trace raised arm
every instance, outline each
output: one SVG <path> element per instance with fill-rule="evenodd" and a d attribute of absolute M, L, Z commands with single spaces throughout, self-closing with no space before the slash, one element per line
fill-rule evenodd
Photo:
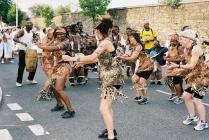
<path fill-rule="evenodd" d="M 184 65 L 182 65 L 179 67 L 186 69 L 193 69 L 197 64 L 200 56 L 204 54 L 203 53 L 200 47 L 198 46 L 194 46 L 194 48 L 192 50 L 192 56 L 190 62 Z"/>
<path fill-rule="evenodd" d="M 101 43 L 95 51 L 90 55 L 79 57 L 72 57 L 65 55 L 63 55 L 63 60 L 68 61 L 73 61 L 82 62 L 83 64 L 87 64 L 96 63 L 98 59 L 99 56 L 104 52 L 110 50 L 108 49 L 109 45 L 111 45 L 113 49 L 114 49 L 114 48 L 110 42 L 109 43 L 107 42 L 104 43 Z"/>
<path fill-rule="evenodd" d="M 182 65 L 178 64 L 180 65 L 173 63 L 172 64 L 169 68 L 179 68 L 188 69 L 192 69 L 197 65 L 199 58 L 203 53 L 201 49 L 201 48 L 198 47 L 200 46 L 194 46 L 193 50 L 192 51 L 192 56 L 189 63 L 185 64 L 186 65 Z"/>
<path fill-rule="evenodd" d="M 15 41 L 13 42 L 19 43 L 25 46 L 26 47 L 27 47 L 27 43 L 25 42 L 20 41 L 19 38 L 23 36 L 24 34 L 24 30 L 19 30 L 21 31 L 18 31 L 16 35 L 15 35 L 13 40 Z"/>
<path fill-rule="evenodd" d="M 48 42 L 47 43 L 47 38 L 44 38 L 44 39 L 43 43 L 40 43 L 40 42 L 36 45 L 40 48 L 48 51 L 52 51 L 61 50 L 67 47 L 69 47 L 70 43 L 69 45 L 69 40 L 66 40 L 60 43 L 52 43 L 55 41 L 52 40 Z"/>
<path fill-rule="evenodd" d="M 117 59 L 121 59 L 122 60 L 134 62 L 138 57 L 140 52 L 142 49 L 142 47 L 141 46 L 137 46 L 135 50 L 130 57 L 128 56 L 118 56 Z"/>

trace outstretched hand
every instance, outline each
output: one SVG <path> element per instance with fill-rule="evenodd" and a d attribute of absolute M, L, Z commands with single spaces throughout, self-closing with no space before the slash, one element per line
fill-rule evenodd
<path fill-rule="evenodd" d="M 74 65 L 75 68 L 84 67 L 84 63 L 80 62 L 75 62 Z"/>
<path fill-rule="evenodd" d="M 71 62 L 75 61 L 74 57 L 71 57 L 67 55 L 62 55 L 62 59 L 65 61 L 67 61 Z"/>
<path fill-rule="evenodd" d="M 117 59 L 115 60 L 123 60 L 124 56 L 120 56 L 122 55 L 114 57 Z"/>
<path fill-rule="evenodd" d="M 178 68 L 180 66 L 178 64 L 171 62 L 170 63 L 170 64 L 168 68 L 169 69 Z"/>

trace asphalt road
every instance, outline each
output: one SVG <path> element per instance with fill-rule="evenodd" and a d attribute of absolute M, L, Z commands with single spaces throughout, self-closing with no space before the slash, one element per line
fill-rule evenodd
<path fill-rule="evenodd" d="M 17 63 L 11 64 L 0 64 L 0 84 L 3 94 L 3 103 L 0 110 L 0 140 L 7 140 L 11 139 L 16 140 L 98 140 L 97 136 L 104 127 L 101 116 L 98 109 L 99 107 L 99 98 L 100 94 L 95 73 L 90 73 L 90 79 L 87 85 L 82 86 L 70 87 L 68 82 L 66 90 L 72 101 L 74 110 L 76 111 L 75 117 L 70 119 L 62 119 L 60 115 L 62 112 L 53 113 L 49 111 L 55 104 L 55 100 L 49 101 L 36 101 L 35 98 L 36 93 L 40 90 L 45 79 L 45 77 L 39 66 L 35 78 L 39 83 L 36 85 L 28 85 L 23 81 L 23 87 L 16 87 L 15 83 L 17 71 Z M 143 105 L 139 105 L 135 102 L 133 100 L 135 94 L 131 87 L 131 83 L 129 79 L 124 87 L 124 92 L 130 98 L 122 101 L 120 100 L 114 102 L 115 127 L 119 135 L 119 140 L 151 140 L 155 139 L 160 140 L 209 140 L 209 130 L 205 130 L 200 132 L 193 131 L 193 125 L 187 126 L 183 125 L 182 122 L 186 117 L 186 110 L 184 104 L 177 105 L 167 100 L 169 91 L 168 87 L 155 85 L 149 86 L 149 104 Z M 206 105 L 207 116 L 209 116 L 209 98 L 208 94 L 203 100 Z M 28 73 L 25 71 L 24 80 L 25 81 Z M 17 110 L 11 110 L 9 107 L 13 106 Z"/>

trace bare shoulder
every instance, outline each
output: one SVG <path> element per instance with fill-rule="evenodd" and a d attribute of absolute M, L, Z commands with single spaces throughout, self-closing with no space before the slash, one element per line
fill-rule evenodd
<path fill-rule="evenodd" d="M 198 55 L 202 56 L 201 55 L 203 54 L 203 50 L 202 49 L 199 45 L 195 45 L 192 50 L 192 53 Z"/>
<path fill-rule="evenodd" d="M 103 40 L 98 47 L 100 47 L 104 50 L 112 50 L 113 47 L 114 49 L 114 47 L 111 41 L 109 40 Z"/>
<path fill-rule="evenodd" d="M 113 45 L 111 41 L 106 39 L 107 40 L 103 40 L 101 43 L 101 46 L 110 46 L 111 45 L 112 46 Z"/>
<path fill-rule="evenodd" d="M 137 45 L 135 51 L 140 52 L 142 50 L 142 46 L 141 45 Z"/>

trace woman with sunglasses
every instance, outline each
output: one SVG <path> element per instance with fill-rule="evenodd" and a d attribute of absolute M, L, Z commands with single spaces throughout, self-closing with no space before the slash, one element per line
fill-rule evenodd
<path fill-rule="evenodd" d="M 46 100 L 51 100 L 52 94 L 53 94 L 50 86 L 50 80 L 52 75 L 54 63 L 54 57 L 53 52 L 49 51 L 44 49 L 42 52 L 41 58 L 40 61 L 42 69 L 47 77 L 47 81 L 44 84 L 43 89 L 39 92 L 38 92 L 37 96 L 37 100 L 41 101 L 45 100 L 48 101 Z M 41 42 L 45 45 L 49 47 L 53 40 L 53 34 L 54 30 L 53 29 L 49 29 L 47 34 L 45 38 L 44 37 L 44 42 Z"/>
<path fill-rule="evenodd" d="M 55 83 L 54 84 L 55 93 L 55 97 L 57 102 L 57 105 L 53 108 L 51 110 L 52 112 L 59 111 L 63 110 L 64 108 L 62 101 L 65 103 L 67 110 L 61 115 L 63 119 L 74 117 L 75 113 L 75 111 L 73 110 L 71 102 L 68 96 L 65 92 L 64 89 L 65 83 L 70 74 L 72 70 L 72 68 L 70 64 L 63 61 L 62 59 L 62 55 L 65 54 L 70 45 L 68 37 L 68 31 L 63 27 L 56 27 L 53 33 L 53 34 L 54 41 L 52 41 L 52 45 L 51 43 L 49 48 L 46 44 L 40 45 L 38 46 L 41 48 L 49 51 L 53 51 L 54 57 L 54 66 L 52 74 L 51 82 Z"/>

